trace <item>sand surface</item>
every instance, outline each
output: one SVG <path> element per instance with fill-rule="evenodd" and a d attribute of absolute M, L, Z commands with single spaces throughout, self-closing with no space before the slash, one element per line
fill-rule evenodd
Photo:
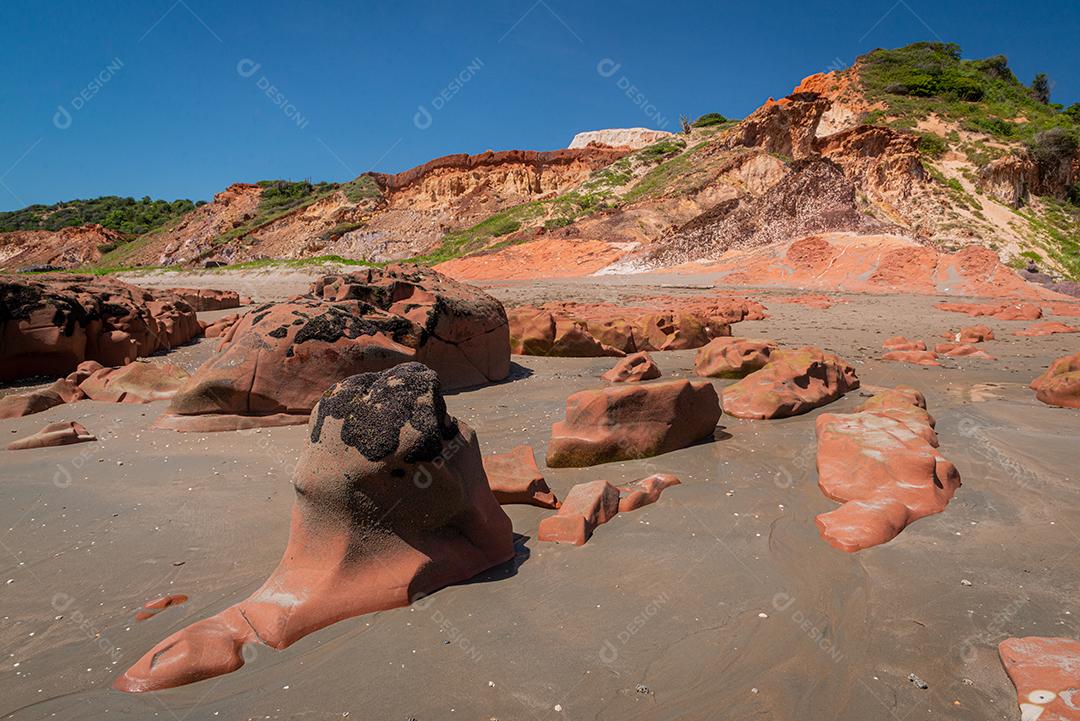
<path fill-rule="evenodd" d="M 128 696 L 110 689 L 111 681 L 163 637 L 246 596 L 273 570 L 289 535 L 290 475 L 307 431 L 303 426 L 217 434 L 180 434 L 149 429 L 165 404 L 117 405 L 86 401 L 0 424 L 0 437 L 22 437 L 55 420 L 78 420 L 101 439 L 98 443 L 0 454 L 0 717 L 18 719 L 486 719 L 747 719 L 808 720 L 1019 719 L 1015 693 L 997 658 L 996 643 L 1010 635 L 1080 636 L 1080 451 L 1080 412 L 1046 407 L 1026 386 L 1055 357 L 1078 351 L 1080 335 L 1014 338 L 1027 323 L 982 319 L 1000 338 L 983 346 L 999 360 L 942 359 L 944 368 L 926 368 L 879 361 L 882 340 L 896 333 L 928 341 L 976 320 L 934 309 L 937 296 L 843 294 L 850 302 L 822 310 L 769 301 L 770 294 L 736 291 L 766 303 L 770 318 L 736 325 L 735 334 L 820 346 L 853 361 L 864 386 L 910 384 L 923 391 L 938 425 L 942 453 L 959 467 L 964 484 L 944 513 L 918 521 L 887 545 L 848 555 L 826 545 L 814 527 L 814 515 L 836 507 L 816 487 L 814 413 L 792 419 L 754 422 L 722 417 L 715 440 L 653 459 L 545 472 L 560 497 L 575 483 L 603 478 L 618 484 L 658 472 L 676 473 L 684 483 L 665 492 L 659 503 L 613 519 L 582 548 L 536 542 L 541 508 L 508 506 L 519 543 L 515 562 L 404 608 L 339 622 L 279 652 L 261 647 L 239 672 L 164 692 Z M 447 396 L 449 410 L 475 427 L 485 454 L 529 443 L 542 461 L 551 423 L 562 418 L 566 395 L 595 386 L 614 360 L 519 357 L 509 382 Z M 655 295 L 709 294 L 710 279 L 683 275 L 481 284 L 510 304 L 563 300 L 622 302 Z M 691 375 L 694 350 L 652 354 L 667 379 Z M 191 599 L 139 623 L 132 618 L 143 602 L 177 592 Z M 160 357 L 194 369 L 217 341 L 204 340 Z M 253 293 L 258 300 L 293 294 L 293 276 Z M 863 399 L 857 391 L 826 409 L 850 410 Z M 917 689 L 909 673 L 930 685 Z"/>

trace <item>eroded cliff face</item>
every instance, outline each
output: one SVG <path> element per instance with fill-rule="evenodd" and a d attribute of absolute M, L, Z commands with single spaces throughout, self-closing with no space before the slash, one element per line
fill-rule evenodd
<path fill-rule="evenodd" d="M 102 256 L 102 249 L 123 241 L 123 237 L 120 233 L 96 224 L 64 228 L 58 231 L 23 231 L 0 233 L 0 269 L 11 271 L 34 266 L 53 266 L 65 268 L 73 268 L 98 261 Z"/>

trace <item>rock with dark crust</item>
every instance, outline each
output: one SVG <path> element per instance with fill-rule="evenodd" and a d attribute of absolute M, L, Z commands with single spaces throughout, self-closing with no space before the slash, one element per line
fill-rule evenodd
<path fill-rule="evenodd" d="M 356 373 L 381 371 L 408 361 L 418 361 L 437 371 L 445 389 L 458 389 L 505 379 L 509 371 L 508 324 L 501 303 L 481 291 L 451 280 L 430 269 L 396 266 L 319 279 L 309 297 L 255 307 L 223 334 L 218 354 L 205 363 L 176 395 L 157 427 L 188 431 L 226 430 L 245 427 L 303 423 L 319 398 L 322 389 Z"/>
<path fill-rule="evenodd" d="M 250 597 L 212 617 L 182 629 L 152 648 L 114 684 L 121 691 L 140 692 L 170 688 L 231 672 L 244 665 L 246 645 L 283 649 L 306 635 L 343 619 L 406 605 L 449 584 L 461 582 L 514 557 L 512 526 L 488 486 L 473 429 L 447 415 L 437 374 L 425 366 L 410 361 L 383 372 L 348 377 L 323 394 L 309 421 L 309 438 L 299 458 L 293 481 L 296 493 L 288 545 L 276 570 Z"/>
<path fill-rule="evenodd" d="M 164 292 L 152 292 L 113 279 L 84 276 L 65 276 L 36 279 L 0 277 L 0 382 L 39 375 L 67 375 L 86 359 L 96 361 L 105 366 L 120 366 L 189 341 L 202 332 L 193 308 L 181 299 Z"/>
<path fill-rule="evenodd" d="M 712 384 L 707 382 L 681 380 L 654 384 L 622 386 L 577 392 L 566 399 L 566 420 L 554 423 L 547 451 L 547 466 L 552 467 L 582 467 L 615 461 L 649 457 L 676 450 L 712 435 L 721 415 L 719 400 Z"/>

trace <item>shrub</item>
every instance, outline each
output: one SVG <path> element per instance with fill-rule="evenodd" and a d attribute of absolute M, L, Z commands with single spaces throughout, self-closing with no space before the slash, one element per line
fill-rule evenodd
<path fill-rule="evenodd" d="M 1063 128 L 1052 128 L 1052 129 L 1038 133 L 1028 147 L 1040 169 L 1049 171 L 1060 167 L 1063 163 L 1071 161 L 1076 156 L 1078 145 L 1076 137 L 1071 133 Z"/>
<path fill-rule="evenodd" d="M 711 112 L 713 113 L 706 113 L 695 120 L 692 124 L 693 127 L 698 128 L 710 127 L 723 124 L 729 121 L 726 117 L 719 113 Z"/>
<path fill-rule="evenodd" d="M 919 149 L 922 154 L 931 158 L 940 158 L 948 149 L 948 144 L 942 137 L 933 134 L 927 133 L 919 135 Z"/>

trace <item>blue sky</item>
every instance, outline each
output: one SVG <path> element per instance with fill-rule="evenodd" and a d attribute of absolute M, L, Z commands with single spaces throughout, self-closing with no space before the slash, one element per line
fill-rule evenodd
<path fill-rule="evenodd" d="M 1080 4 L 1073 0 L 959 2 L 952 0 L 835 0 L 587 2 L 564 0 L 435 1 L 339 0 L 232 2 L 201 0 L 4 0 L 0 5 L 0 58 L 6 71 L 0 101 L 0 210 L 81 197 L 117 195 L 207 199 L 232 182 L 276 178 L 342 181 L 369 169 L 397 172 L 446 153 L 518 148 L 563 148 L 577 131 L 609 127 L 678 127 L 678 117 L 715 111 L 742 118 L 769 96 L 783 96 L 805 75 L 852 63 L 860 53 L 929 38 L 958 42 L 968 58 L 1004 53 L 1021 81 L 1043 70 L 1053 79 L 1055 102 L 1080 101 L 1080 65 L 1075 43 L 1080 34 Z"/>

